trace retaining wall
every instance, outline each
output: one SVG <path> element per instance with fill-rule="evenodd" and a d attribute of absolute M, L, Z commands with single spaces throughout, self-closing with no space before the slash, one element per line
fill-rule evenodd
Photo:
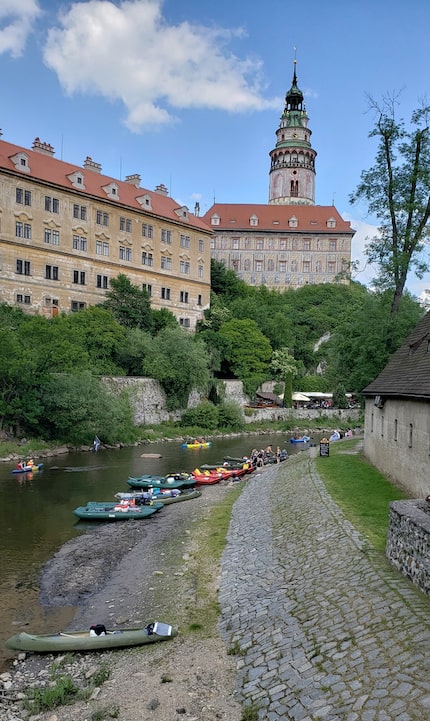
<path fill-rule="evenodd" d="M 430 504 L 421 499 L 390 502 L 389 525 L 387 536 L 386 553 L 388 559 L 396 569 L 406 576 L 427 595 L 430 596 Z"/>

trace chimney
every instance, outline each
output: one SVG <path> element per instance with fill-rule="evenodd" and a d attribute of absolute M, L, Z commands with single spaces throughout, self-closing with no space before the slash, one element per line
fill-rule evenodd
<path fill-rule="evenodd" d="M 101 173 L 102 165 L 93 161 L 91 157 L 87 156 L 84 162 L 83 167 L 88 170 L 90 170 L 97 173 Z"/>
<path fill-rule="evenodd" d="M 54 156 L 54 147 L 47 143 L 41 142 L 39 137 L 36 137 L 34 141 L 31 149 L 42 154 L 50 156 Z"/>
<path fill-rule="evenodd" d="M 168 191 L 167 187 L 163 184 L 160 184 L 155 187 L 155 192 L 165 196 L 168 196 Z"/>
<path fill-rule="evenodd" d="M 199 217 L 200 210 L 200 206 L 199 202 L 196 202 L 195 205 L 194 213 L 196 217 Z"/>
<path fill-rule="evenodd" d="M 125 178 L 125 182 L 129 184 L 133 185 L 137 188 L 139 188 L 140 187 L 141 177 L 139 174 L 130 174 L 132 175 L 127 175 Z"/>

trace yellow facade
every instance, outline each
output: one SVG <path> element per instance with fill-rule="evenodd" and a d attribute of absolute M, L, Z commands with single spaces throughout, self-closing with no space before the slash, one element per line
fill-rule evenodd
<path fill-rule="evenodd" d="M 98 164 L 88 162 L 82 169 L 52 158 L 52 151 L 44 155 L 37 147 L 52 149 L 36 140 L 32 151 L 0 142 L 0 301 L 15 304 L 30 312 L 51 316 L 63 311 L 69 312 L 102 302 L 110 286 L 109 281 L 124 273 L 134 285 L 149 292 L 153 309 L 165 308 L 174 313 L 182 326 L 193 329 L 210 302 L 210 230 L 202 221 L 168 197 L 166 188 L 162 186 L 152 192 L 139 187 L 139 176 L 132 176 L 124 182 L 101 176 Z M 76 178 L 87 190 L 76 187 Z"/>

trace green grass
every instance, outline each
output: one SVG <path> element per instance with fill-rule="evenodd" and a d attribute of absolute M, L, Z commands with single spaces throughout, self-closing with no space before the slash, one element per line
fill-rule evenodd
<path fill-rule="evenodd" d="M 317 457 L 316 462 L 317 470 L 323 481 L 330 495 L 343 511 L 352 524 L 365 536 L 376 549 L 384 551 L 385 547 L 388 524 L 389 502 L 407 498 L 407 494 L 391 482 L 375 468 L 367 462 L 361 452 L 356 452 L 359 441 L 354 439 L 336 444 L 330 444 L 330 457 Z"/>

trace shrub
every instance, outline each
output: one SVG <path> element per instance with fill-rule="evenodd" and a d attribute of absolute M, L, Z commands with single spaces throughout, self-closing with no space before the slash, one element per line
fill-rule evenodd
<path fill-rule="evenodd" d="M 218 407 L 218 428 L 222 428 L 237 431 L 243 429 L 244 423 L 244 419 L 241 407 L 236 403 L 232 401 L 222 402 Z"/>
<path fill-rule="evenodd" d="M 196 426 L 204 430 L 215 430 L 218 426 L 218 408 L 209 402 L 207 402 L 188 410 L 182 415 L 181 422 L 181 426 Z"/>

